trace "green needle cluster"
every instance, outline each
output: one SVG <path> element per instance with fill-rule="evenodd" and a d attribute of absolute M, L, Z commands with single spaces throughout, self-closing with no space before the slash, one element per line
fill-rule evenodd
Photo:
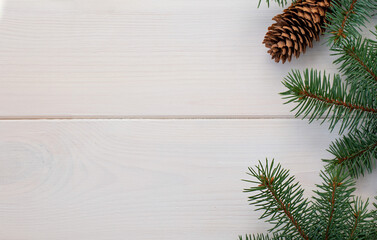
<path fill-rule="evenodd" d="M 325 172 L 321 172 L 322 183 L 316 186 L 317 188 L 312 199 L 309 200 L 303 196 L 304 191 L 292 175 L 290 176 L 289 171 L 282 168 L 280 164 L 275 164 L 273 160 L 271 161 L 266 160 L 265 164 L 261 162 L 253 168 L 249 168 L 248 174 L 252 179 L 245 180 L 253 185 L 249 188 L 245 189 L 245 192 L 250 193 L 249 199 L 250 203 L 255 206 L 257 211 L 262 211 L 263 213 L 260 218 L 265 220 L 273 225 L 268 234 L 261 234 L 240 236 L 240 239 L 251 240 L 286 240 L 290 239 L 319 240 L 335 240 L 358 239 L 373 240 L 377 239 L 377 210 L 368 210 L 369 201 L 363 201 L 359 198 L 354 196 L 355 187 L 355 180 L 350 177 L 348 173 L 340 168 L 329 170 Z"/>

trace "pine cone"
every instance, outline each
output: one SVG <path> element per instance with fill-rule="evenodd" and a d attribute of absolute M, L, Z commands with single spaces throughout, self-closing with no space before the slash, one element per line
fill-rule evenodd
<path fill-rule="evenodd" d="M 307 46 L 312 47 L 314 38 L 318 41 L 320 35 L 324 32 L 324 28 L 326 21 L 326 13 L 330 5 L 330 0 L 298 0 L 282 12 L 284 13 L 278 15 L 273 18 L 276 22 L 269 27 L 263 42 L 267 48 L 271 48 L 268 51 L 276 62 L 282 61 L 284 64 L 286 60 L 291 61 L 293 54 L 297 59 L 302 51 L 304 54 Z"/>

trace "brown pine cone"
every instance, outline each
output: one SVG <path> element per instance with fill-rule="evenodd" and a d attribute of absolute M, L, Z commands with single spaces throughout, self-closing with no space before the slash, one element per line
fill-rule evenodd
<path fill-rule="evenodd" d="M 269 48 L 268 52 L 276 62 L 282 61 L 284 64 L 286 60 L 291 61 L 293 54 L 297 59 L 302 51 L 304 54 L 307 46 L 312 47 L 314 39 L 319 40 L 319 36 L 324 32 L 324 28 L 326 21 L 326 13 L 330 5 L 330 0 L 298 0 L 282 12 L 284 13 L 278 15 L 273 18 L 276 22 L 269 27 L 263 42 L 267 48 Z"/>

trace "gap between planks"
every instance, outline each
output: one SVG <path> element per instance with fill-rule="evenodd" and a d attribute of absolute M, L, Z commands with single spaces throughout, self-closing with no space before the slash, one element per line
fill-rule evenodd
<path fill-rule="evenodd" d="M 7 117 L 3 116 L 0 116 L 0 121 L 21 120 L 244 120 L 267 119 L 298 119 L 293 115 L 149 115 L 135 115 L 113 116 L 86 116 L 81 116 L 11 116 Z"/>

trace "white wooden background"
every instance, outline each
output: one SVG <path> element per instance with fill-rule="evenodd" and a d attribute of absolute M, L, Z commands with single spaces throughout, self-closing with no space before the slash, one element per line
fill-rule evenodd
<path fill-rule="evenodd" d="M 318 44 L 298 61 L 283 65 L 272 62 L 261 43 L 273 16 L 282 10 L 276 7 L 256 9 L 257 0 L 0 0 L 0 240 L 33 240 L 76 239 L 80 240 L 121 239 L 236 239 L 239 234 L 264 232 L 270 225 L 258 220 L 260 213 L 247 204 L 247 195 L 241 191 L 249 185 L 241 181 L 248 167 L 255 165 L 258 159 L 275 158 L 293 173 L 307 190 L 305 195 L 310 196 L 322 165 L 320 159 L 331 156 L 325 150 L 337 133 L 328 133 L 327 126 L 294 119 L 278 93 L 284 90 L 280 80 L 292 68 L 314 67 L 332 72 L 336 71 L 325 45 Z M 358 180 L 359 193 L 365 198 L 376 194 L 376 174 Z"/>

